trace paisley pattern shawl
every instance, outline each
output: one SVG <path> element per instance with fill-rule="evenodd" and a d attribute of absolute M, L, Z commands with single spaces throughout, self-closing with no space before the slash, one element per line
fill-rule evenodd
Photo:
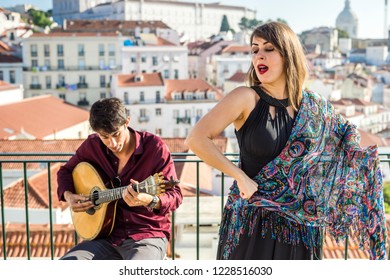
<path fill-rule="evenodd" d="M 249 227 L 250 235 L 257 219 L 262 215 L 261 225 L 263 237 L 270 229 L 272 238 L 292 244 L 304 243 L 307 248 L 321 247 L 324 228 L 337 241 L 343 240 L 349 235 L 353 234 L 358 238 L 360 249 L 369 250 L 370 259 L 386 259 L 386 238 L 382 178 L 377 149 L 374 145 L 364 149 L 359 146 L 359 138 L 355 126 L 343 119 L 341 115 L 335 113 L 333 106 L 326 100 L 314 92 L 304 91 L 302 103 L 297 115 L 291 135 L 280 155 L 268 164 L 253 178 L 258 184 L 258 190 L 249 201 L 240 197 L 236 180 L 232 185 L 224 213 L 220 230 L 221 240 L 225 240 L 223 257 L 227 259 L 238 243 L 241 234 Z"/>

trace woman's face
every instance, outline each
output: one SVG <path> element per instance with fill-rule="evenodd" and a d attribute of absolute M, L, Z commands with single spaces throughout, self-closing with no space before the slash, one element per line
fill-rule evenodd
<path fill-rule="evenodd" d="M 285 77 L 284 60 L 279 51 L 275 48 L 273 44 L 260 37 L 254 37 L 252 41 L 252 63 L 255 70 L 257 76 L 263 87 L 264 86 L 268 85 L 279 86 L 285 86 L 286 81 Z"/>

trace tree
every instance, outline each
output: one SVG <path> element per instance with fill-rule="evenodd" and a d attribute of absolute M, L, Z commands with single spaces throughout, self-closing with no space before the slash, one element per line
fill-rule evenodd
<path fill-rule="evenodd" d="M 226 15 L 223 15 L 222 21 L 221 23 L 220 32 L 227 32 L 231 30 L 229 29 L 231 29 Z"/>
<path fill-rule="evenodd" d="M 45 28 L 46 26 L 50 27 L 53 23 L 53 21 L 49 18 L 47 13 L 43 11 L 32 9 L 31 8 L 28 12 L 29 15 L 31 16 L 33 24 L 40 27 Z"/>
<path fill-rule="evenodd" d="M 338 38 L 350 38 L 349 34 L 346 31 L 339 28 L 337 28 L 338 34 Z"/>

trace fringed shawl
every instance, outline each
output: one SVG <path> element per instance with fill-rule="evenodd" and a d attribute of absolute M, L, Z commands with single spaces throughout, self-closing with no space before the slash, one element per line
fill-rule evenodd
<path fill-rule="evenodd" d="M 236 180 L 233 184 L 226 204 L 220 232 L 221 240 L 226 240 L 223 257 L 227 259 L 238 243 L 240 236 L 249 227 L 250 236 L 257 219 L 262 215 L 261 224 L 263 237 L 269 229 L 273 238 L 291 244 L 303 243 L 307 248 L 314 248 L 322 245 L 323 232 L 324 228 L 337 241 L 343 240 L 349 235 L 353 234 L 359 239 L 359 247 L 369 251 L 370 259 L 386 259 L 386 233 L 383 196 L 382 175 L 376 145 L 364 149 L 359 146 L 359 138 L 355 126 L 342 118 L 328 101 L 313 92 L 304 91 L 302 103 L 296 117 L 290 137 L 280 155 L 270 162 L 253 178 L 258 184 L 258 191 L 248 200 L 241 199 Z"/>

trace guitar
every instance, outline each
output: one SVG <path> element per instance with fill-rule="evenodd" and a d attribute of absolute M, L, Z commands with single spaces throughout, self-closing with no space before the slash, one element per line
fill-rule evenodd
<path fill-rule="evenodd" d="M 71 211 L 72 220 L 76 231 L 79 236 L 86 240 L 91 240 L 100 237 L 108 236 L 112 232 L 114 224 L 117 204 L 127 186 L 124 186 L 110 189 L 106 188 L 95 168 L 90 164 L 86 162 L 80 162 L 74 169 L 72 175 L 76 193 L 87 197 L 95 206 L 84 212 L 77 212 Z M 179 183 L 179 181 L 175 180 L 171 177 L 170 181 L 165 180 L 161 173 L 157 173 L 137 184 L 132 185 L 133 189 L 140 193 L 146 193 L 159 196 L 167 189 Z"/>

